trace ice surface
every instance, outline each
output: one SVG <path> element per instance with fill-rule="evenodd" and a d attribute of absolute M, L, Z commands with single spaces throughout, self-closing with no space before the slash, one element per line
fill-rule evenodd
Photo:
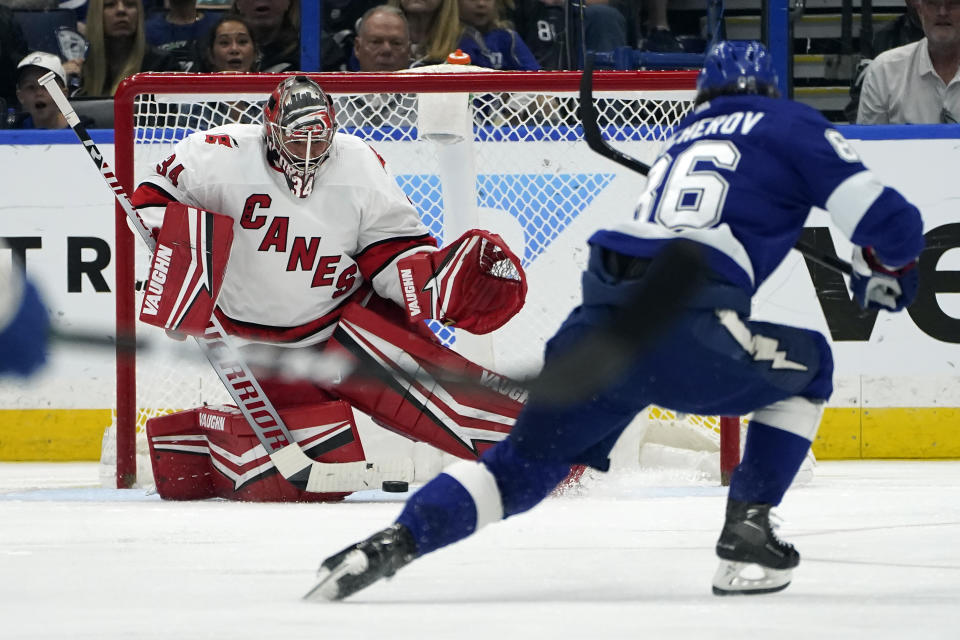
<path fill-rule="evenodd" d="M 717 487 L 636 473 L 601 477 L 574 495 L 552 498 L 529 513 L 492 526 L 464 542 L 414 562 L 392 580 L 375 585 L 342 604 L 302 603 L 320 559 L 390 523 L 400 510 L 404 494 L 367 493 L 342 504 L 246 504 L 217 501 L 170 503 L 142 492 L 99 489 L 96 464 L 0 464 L 0 637 L 4 639 L 282 639 L 448 639 L 621 638 L 678 640 L 720 638 L 836 638 L 960 638 L 960 462 L 821 462 L 812 484 L 794 489 L 777 512 L 785 519 L 779 534 L 797 545 L 803 558 L 787 591 L 769 596 L 718 598 L 709 593 L 716 562 L 712 548 L 721 523 L 725 492 Z"/>

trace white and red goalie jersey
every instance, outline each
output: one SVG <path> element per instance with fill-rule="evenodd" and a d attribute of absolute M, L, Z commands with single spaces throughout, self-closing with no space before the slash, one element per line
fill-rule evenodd
<path fill-rule="evenodd" d="M 468 392 L 398 377 L 411 357 L 425 368 L 473 372 L 479 380 L 492 380 L 491 373 L 439 345 L 424 326 L 407 327 L 403 316 L 414 323 L 429 317 L 477 333 L 492 331 L 513 316 L 523 304 L 527 285 L 518 259 L 496 234 L 473 229 L 441 251 L 377 153 L 362 140 L 342 133 L 334 135 L 329 155 L 318 169 L 308 196 L 294 196 L 283 174 L 268 163 L 263 126 L 233 124 L 190 135 L 139 185 L 132 200 L 145 224 L 156 231 L 157 246 L 143 306 L 155 315 L 145 321 L 188 333 L 202 333 L 213 308 L 226 332 L 246 340 L 300 346 L 325 344 L 325 348 L 380 363 L 388 383 L 349 380 L 324 390 L 307 381 L 259 380 L 277 410 L 290 410 L 308 403 L 320 414 L 343 409 L 336 402 L 347 402 L 369 413 L 379 424 L 460 457 L 473 458 L 504 437 L 523 404 L 508 391 Z M 166 443 L 174 432 L 193 439 L 202 428 L 196 409 L 188 416 L 173 417 L 170 429 L 156 420 L 146 429 Z M 155 476 L 167 478 L 205 477 L 206 472 L 185 474 L 179 465 L 185 457 L 174 451 L 167 469 L 153 456 Z M 230 497 L 243 490 L 238 478 L 260 478 L 244 467 L 222 495 Z M 232 459 L 240 459 L 257 444 L 239 442 L 250 434 L 244 429 Z M 362 449 L 353 448 L 331 462 L 363 460 Z M 183 492 L 171 489 L 169 496 L 207 496 L 193 487 Z M 190 329 L 169 322 L 188 317 Z"/>
<path fill-rule="evenodd" d="M 387 170 L 381 157 L 363 141 L 346 133 L 335 135 L 328 160 L 318 169 L 312 194 L 306 198 L 293 197 L 281 173 L 267 164 L 262 126 L 234 124 L 192 134 L 177 144 L 173 152 L 139 185 L 132 202 L 148 227 L 161 228 L 166 205 L 175 201 L 228 216 L 234 220 L 232 249 L 217 301 L 222 322 L 228 333 L 250 340 L 306 345 L 325 341 L 332 333 L 341 309 L 356 295 L 363 296 L 365 281 L 381 296 L 405 307 L 405 300 L 395 262 L 415 252 L 434 251 L 436 244 L 416 211 Z"/>

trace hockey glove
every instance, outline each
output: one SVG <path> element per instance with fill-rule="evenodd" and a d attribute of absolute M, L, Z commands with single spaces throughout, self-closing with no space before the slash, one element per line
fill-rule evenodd
<path fill-rule="evenodd" d="M 499 328 L 521 309 L 524 303 L 527 287 L 524 273 L 520 261 L 498 234 L 476 229 L 468 231 L 453 243 L 436 252 L 419 252 L 401 259 L 397 263 L 408 314 L 410 322 L 431 318 L 476 334 L 484 334 Z"/>
<path fill-rule="evenodd" d="M 916 296 L 919 282 L 915 259 L 902 267 L 892 267 L 881 263 L 872 247 L 855 247 L 851 263 L 853 270 L 850 281 L 850 289 L 863 309 L 885 309 L 893 311 L 899 311 L 910 305 Z"/>

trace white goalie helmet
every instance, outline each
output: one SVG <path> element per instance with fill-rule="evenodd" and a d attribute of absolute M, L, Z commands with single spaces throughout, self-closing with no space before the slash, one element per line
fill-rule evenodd
<path fill-rule="evenodd" d="M 332 100 L 315 82 L 304 76 L 290 76 L 279 84 L 265 104 L 263 114 L 268 161 L 284 173 L 288 187 L 295 196 L 305 199 L 312 191 L 315 175 L 321 164 L 328 158 L 336 129 L 335 115 Z"/>

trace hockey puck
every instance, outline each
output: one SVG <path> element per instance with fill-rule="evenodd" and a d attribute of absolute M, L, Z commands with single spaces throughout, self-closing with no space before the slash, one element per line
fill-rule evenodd
<path fill-rule="evenodd" d="M 399 493 L 403 493 L 409 491 L 409 484 L 405 481 L 388 481 L 382 481 L 382 489 L 384 492 Z"/>

